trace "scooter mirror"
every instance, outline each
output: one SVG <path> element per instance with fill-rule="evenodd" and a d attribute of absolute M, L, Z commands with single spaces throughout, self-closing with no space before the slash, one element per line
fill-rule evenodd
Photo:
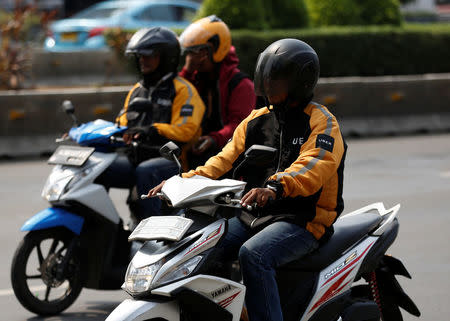
<path fill-rule="evenodd" d="M 69 100 L 64 100 L 62 104 L 62 108 L 64 112 L 70 115 L 70 114 L 74 114 L 75 110 L 75 109 L 71 101 Z"/>
<path fill-rule="evenodd" d="M 141 97 L 135 97 L 130 103 L 128 107 L 128 110 L 133 111 L 140 113 L 144 112 L 148 112 L 152 111 L 153 108 L 153 104 L 149 99 Z"/>
<path fill-rule="evenodd" d="M 179 170 L 179 174 L 181 177 L 182 169 L 181 165 L 178 159 L 181 153 L 181 150 L 174 142 L 170 141 L 164 145 L 160 148 L 160 152 L 161 156 L 168 160 L 176 162 L 178 166 Z"/>
<path fill-rule="evenodd" d="M 126 117 L 128 121 L 132 121 L 137 119 L 139 117 L 140 113 L 135 111 L 130 111 L 126 113 Z"/>
<path fill-rule="evenodd" d="M 63 111 L 71 117 L 73 121 L 74 125 L 74 126 L 78 126 L 78 121 L 75 115 L 75 109 L 71 101 L 69 100 L 65 100 L 64 102 L 63 100 L 62 107 Z"/>
<path fill-rule="evenodd" d="M 262 145 L 253 145 L 245 152 L 244 157 L 245 155 L 245 160 L 244 160 L 247 165 L 255 165 L 264 166 L 271 163 L 276 156 L 277 150 L 276 148 L 266 146 Z"/>
<path fill-rule="evenodd" d="M 170 141 L 169 142 L 162 146 L 159 151 L 161 156 L 165 158 L 166 159 L 173 161 L 174 160 L 174 156 L 176 157 L 180 156 L 181 152 L 180 148 L 174 143 L 175 142 Z"/>
<path fill-rule="evenodd" d="M 254 144 L 244 153 L 244 158 L 235 168 L 232 175 L 233 179 L 237 178 L 238 176 L 245 167 L 250 166 L 256 167 L 269 165 L 274 159 L 276 157 L 277 149 L 275 148 L 262 145 L 258 145 Z"/>

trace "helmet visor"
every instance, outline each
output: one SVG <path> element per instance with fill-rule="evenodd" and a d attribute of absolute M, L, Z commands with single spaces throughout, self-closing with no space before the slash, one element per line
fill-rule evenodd
<path fill-rule="evenodd" d="M 255 92 L 257 96 L 270 97 L 278 97 L 287 96 L 295 85 L 295 75 L 298 70 L 291 62 L 279 56 L 264 52 L 258 57 L 254 78 Z"/>
<path fill-rule="evenodd" d="M 158 54 L 158 51 L 154 48 L 147 48 L 143 49 L 127 49 L 125 53 L 126 55 L 130 55 L 147 56 L 153 56 Z"/>
<path fill-rule="evenodd" d="M 182 47 L 181 50 L 181 55 L 192 54 L 199 54 L 202 50 L 207 49 L 210 47 L 206 44 L 201 44 L 203 45 L 199 45 L 187 47 Z"/>

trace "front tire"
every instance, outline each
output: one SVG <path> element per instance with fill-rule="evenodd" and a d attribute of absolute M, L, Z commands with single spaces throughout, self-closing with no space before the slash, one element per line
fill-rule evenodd
<path fill-rule="evenodd" d="M 15 252 L 11 268 L 11 279 L 14 292 L 20 303 L 28 310 L 39 315 L 55 315 L 67 309 L 76 299 L 79 295 L 83 286 L 80 261 L 76 251 L 70 256 L 64 275 L 57 277 L 57 271 L 67 253 L 68 247 L 75 235 L 71 232 L 62 228 L 34 231 L 27 234 L 21 242 Z"/>

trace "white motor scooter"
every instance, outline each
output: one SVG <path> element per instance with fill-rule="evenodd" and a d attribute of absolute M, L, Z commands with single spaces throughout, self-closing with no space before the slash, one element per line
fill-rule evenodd
<path fill-rule="evenodd" d="M 233 216 L 240 207 L 239 202 L 245 187 L 245 182 L 227 179 L 217 181 L 201 177 L 185 178 L 175 176 L 166 181 L 161 194 L 173 207 L 183 209 L 183 215 L 166 217 L 153 217 L 142 221 L 130 236 L 128 240 L 144 240 L 144 244 L 134 257 L 128 267 L 122 288 L 133 297 L 122 302 L 108 317 L 107 321 L 155 320 L 184 321 L 240 320 L 245 296 L 245 286 L 239 282 L 232 281 L 226 274 L 227 263 L 221 257 L 221 251 L 216 247 L 227 232 L 227 219 Z M 386 210 L 382 203 L 375 203 L 343 216 L 334 225 L 335 231 L 331 239 L 306 258 L 292 262 L 277 269 L 277 281 L 285 320 L 318 321 L 379 321 L 382 315 L 384 321 L 402 320 L 399 307 L 419 317 L 420 312 L 412 301 L 403 291 L 396 279 L 395 274 L 411 277 L 401 262 L 385 253 L 397 236 L 399 224 L 396 216 L 401 205 Z M 246 153 L 244 161 L 251 162 L 267 152 L 267 147 L 252 146 Z M 308 284 L 311 294 L 307 302 L 302 302 L 296 293 L 301 284 L 303 291 Z M 162 148 L 162 155 L 170 160 L 177 153 L 176 146 L 170 147 L 170 143 Z"/>

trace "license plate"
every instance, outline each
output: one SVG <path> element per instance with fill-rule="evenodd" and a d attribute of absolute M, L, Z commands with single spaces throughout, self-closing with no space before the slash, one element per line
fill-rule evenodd
<path fill-rule="evenodd" d="M 61 41 L 72 42 L 76 42 L 78 38 L 78 36 L 76 32 L 69 32 L 65 33 L 62 33 L 60 39 L 61 37 Z"/>
<path fill-rule="evenodd" d="M 83 165 L 94 151 L 96 148 L 91 147 L 67 146 L 59 146 L 49 159 L 48 162 L 50 164 L 67 165 L 72 166 L 76 166 L 78 167 Z"/>
<path fill-rule="evenodd" d="M 193 220 L 186 218 L 178 216 L 152 216 L 152 217 L 142 220 L 139 224 L 131 234 L 128 239 L 129 241 L 138 240 L 162 240 L 179 241 L 184 235 L 192 224 Z"/>

